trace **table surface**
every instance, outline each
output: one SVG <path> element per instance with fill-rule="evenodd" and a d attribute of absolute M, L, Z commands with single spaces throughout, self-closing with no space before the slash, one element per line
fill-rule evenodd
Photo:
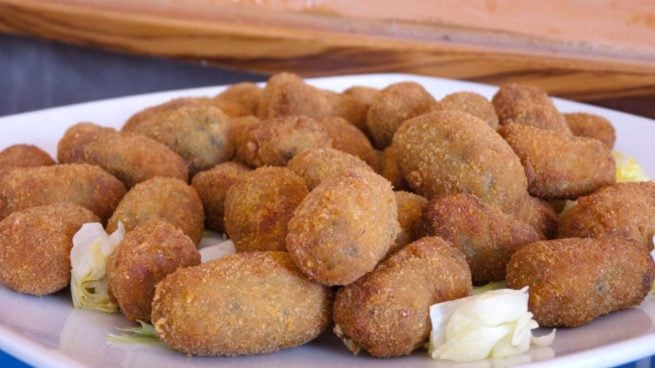
<path fill-rule="evenodd" d="M 165 90 L 227 84 L 242 81 L 266 81 L 267 75 L 257 74 L 149 57 L 138 57 L 68 46 L 46 41 L 7 35 L 0 35 L 0 106 L 0 116 L 74 103 L 121 96 Z M 29 366 L 0 350 L 0 368 L 21 368 Z M 654 356 L 621 366 L 621 368 L 636 367 L 643 368 L 655 366 Z"/>

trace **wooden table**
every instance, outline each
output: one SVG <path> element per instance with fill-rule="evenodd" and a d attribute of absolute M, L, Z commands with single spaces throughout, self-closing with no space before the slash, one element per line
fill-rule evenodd
<path fill-rule="evenodd" d="M 289 70 L 307 76 L 378 72 L 405 72 L 499 84 L 511 81 L 535 84 L 558 96 L 605 106 L 655 118 L 655 5 L 651 2 L 635 0 L 613 1 L 578 0 L 525 1 L 501 0 L 473 0 L 456 2 L 443 0 L 415 0 L 402 3 L 390 0 L 366 0 L 354 2 L 343 0 L 242 0 L 0 0 L 0 31 L 31 35 L 74 44 L 118 50 L 134 54 L 173 57 L 263 73 Z"/>

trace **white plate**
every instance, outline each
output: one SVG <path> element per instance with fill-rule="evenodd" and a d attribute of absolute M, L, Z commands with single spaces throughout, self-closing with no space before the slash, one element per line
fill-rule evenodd
<path fill-rule="evenodd" d="M 208 358 L 188 357 L 157 346 L 110 345 L 105 342 L 107 334 L 130 324 L 120 315 L 110 315 L 73 309 L 67 292 L 41 298 L 18 294 L 0 286 L 0 348 L 33 365 L 45 367 L 153 367 L 162 368 L 182 366 L 195 367 L 331 367 L 371 367 L 394 366 L 417 367 L 447 367 L 453 364 L 430 360 L 424 350 L 410 356 L 393 359 L 375 359 L 364 354 L 354 357 L 332 334 L 326 334 L 310 344 L 267 355 L 235 358 Z M 564 366 L 571 367 L 615 365 L 635 360 L 655 353 L 655 300 L 647 299 L 641 306 L 602 317 L 587 325 L 576 329 L 560 329 L 553 345 L 555 356 L 544 360 L 543 351 L 533 351 L 533 366 Z M 15 143 L 34 143 L 45 149 L 54 156 L 57 142 L 68 126 L 81 121 L 90 121 L 118 128 L 133 113 L 145 107 L 166 101 L 174 97 L 212 95 L 221 91 L 224 87 L 212 87 L 150 94 L 79 104 L 0 118 L 0 149 Z M 617 149 L 638 159 L 650 177 L 655 176 L 655 145 L 652 141 L 655 136 L 655 121 L 610 110 L 558 99 L 555 104 L 563 112 L 583 111 L 601 114 L 613 122 L 617 131 Z M 469 90 L 491 97 L 497 88 L 478 84 L 434 78 L 395 74 L 378 74 L 314 79 L 309 82 L 320 87 L 339 91 L 353 85 L 380 87 L 399 81 L 410 80 L 420 83 L 437 98 L 456 91 Z"/>

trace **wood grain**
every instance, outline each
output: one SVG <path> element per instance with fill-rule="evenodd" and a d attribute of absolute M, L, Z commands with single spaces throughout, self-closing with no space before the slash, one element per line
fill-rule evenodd
<path fill-rule="evenodd" d="M 577 44 L 544 36 L 543 32 L 521 34 L 512 29 L 503 30 L 403 19 L 391 21 L 377 18 L 348 18 L 328 10 L 322 13 L 295 11 L 254 11 L 252 7 L 206 1 L 104 0 L 0 0 L 0 31 L 31 35 L 65 42 L 142 54 L 180 58 L 260 72 L 292 71 L 307 76 L 378 72 L 406 72 L 498 84 L 512 81 L 535 84 L 558 96 L 589 102 L 599 101 L 616 107 L 617 101 L 638 101 L 640 114 L 655 117 L 655 47 L 648 47 L 648 39 L 639 38 L 641 48 L 635 48 L 635 42 L 610 46 L 601 39 L 595 44 Z"/>

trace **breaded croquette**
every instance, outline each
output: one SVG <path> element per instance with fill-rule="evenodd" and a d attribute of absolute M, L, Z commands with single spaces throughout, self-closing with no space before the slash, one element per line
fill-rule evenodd
<path fill-rule="evenodd" d="M 638 243 L 621 237 L 607 237 L 602 239 L 579 238 L 571 238 L 538 242 L 525 246 L 513 255 L 507 267 L 507 283 L 511 288 L 520 289 L 525 286 L 529 286 L 529 309 L 540 326 L 553 326 L 578 327 L 604 314 L 623 309 L 640 304 L 649 292 L 655 278 L 655 264 L 647 249 Z"/>
<path fill-rule="evenodd" d="M 364 133 L 363 133 L 351 123 L 342 118 L 336 117 L 329 117 L 318 120 L 326 130 L 333 142 L 332 148 L 351 154 L 358 157 L 369 165 L 372 169 L 377 170 L 379 163 L 379 159 L 377 151 L 373 148 L 370 142 Z"/>
<path fill-rule="evenodd" d="M 412 82 L 403 82 L 393 84 L 381 90 L 375 95 L 375 99 L 368 109 L 367 120 L 367 125 L 373 138 L 374 145 L 379 149 L 383 149 L 390 145 L 395 132 L 407 120 L 427 112 L 434 108 L 437 103 L 435 99 L 419 84 Z"/>
<path fill-rule="evenodd" d="M 359 173 L 343 176 L 324 182 L 312 190 L 299 205 L 288 225 L 288 234 L 286 240 L 287 249 L 298 268 L 312 279 L 326 285 L 348 285 L 375 268 L 378 262 L 386 255 L 393 244 L 399 231 L 396 202 L 390 183 L 380 176 L 371 172 L 359 172 Z"/>
<path fill-rule="evenodd" d="M 191 185 L 198 193 L 203 203 L 205 215 L 205 222 L 208 227 L 221 233 L 225 233 L 224 218 L 224 204 L 227 192 L 232 185 L 240 181 L 251 169 L 244 165 L 236 162 L 227 162 L 218 165 L 209 170 L 200 172 L 194 176 Z"/>
<path fill-rule="evenodd" d="M 492 100 L 501 125 L 506 125 L 514 123 L 532 126 L 543 129 L 550 130 L 566 135 L 572 135 L 563 115 L 559 112 L 546 92 L 535 86 L 512 83 L 501 86 L 498 91 L 494 96 Z"/>
<path fill-rule="evenodd" d="M 285 241 L 287 234 L 287 225 L 297 207 L 309 192 L 303 179 L 287 168 L 277 167 L 262 167 L 244 174 L 238 185 L 233 185 L 227 192 L 224 205 L 225 217 L 225 228 L 228 236 L 234 243 L 237 252 L 256 251 L 286 251 Z"/>
<path fill-rule="evenodd" d="M 354 156 L 338 150 L 330 148 L 320 148 L 307 150 L 296 156 L 289 162 L 286 167 L 304 179 L 310 191 L 323 182 L 336 177 L 356 173 L 361 171 L 372 172 L 372 170 L 365 162 Z"/>
<path fill-rule="evenodd" d="M 389 252 L 390 254 L 401 249 L 408 244 L 422 237 L 423 233 L 421 217 L 423 212 L 424 207 L 428 204 L 428 200 L 421 196 L 413 193 L 402 191 L 395 191 L 394 193 L 398 210 L 398 221 L 400 226 L 400 230 L 392 247 Z"/>
<path fill-rule="evenodd" d="M 573 134 L 577 136 L 597 139 L 606 145 L 608 149 L 612 149 L 616 140 L 616 135 L 615 130 L 609 120 L 599 115 L 587 113 L 566 113 L 564 116 L 569 127 Z"/>
<path fill-rule="evenodd" d="M 151 221 L 140 224 L 127 233 L 117 248 L 107 260 L 107 283 L 110 295 L 117 303 L 128 320 L 135 322 L 139 320 L 149 322 L 151 315 L 151 306 L 155 290 L 155 285 L 167 275 L 182 267 L 194 266 L 200 264 L 200 254 L 191 239 L 175 226 L 163 221 Z"/>
<path fill-rule="evenodd" d="M 405 122 L 395 134 L 392 148 L 396 154 L 401 172 L 411 188 L 417 193 L 429 199 L 450 194 L 465 193 L 476 195 L 486 204 L 498 207 L 509 214 L 527 194 L 527 181 L 524 169 L 519 159 L 508 144 L 485 122 L 469 114 L 458 111 L 443 110 L 425 114 Z"/>
<path fill-rule="evenodd" d="M 246 150 L 243 154 L 245 163 L 253 167 L 258 167 L 266 165 L 275 166 L 285 166 L 296 155 L 307 149 L 315 148 L 332 147 L 332 139 L 325 128 L 315 120 L 304 116 L 288 116 L 264 121 L 248 130 L 248 139 L 245 146 Z"/>
<path fill-rule="evenodd" d="M 632 182 L 620 183 L 605 187 L 589 195 L 579 198 L 576 205 L 565 211 L 561 217 L 558 233 L 558 238 L 579 237 L 596 238 L 607 235 L 621 236 L 638 242 L 651 251 L 653 247 L 652 239 L 655 234 L 655 182 Z"/>
<path fill-rule="evenodd" d="M 362 349 L 377 357 L 390 357 L 406 355 L 421 347 L 427 340 L 430 329 L 429 307 L 433 304 L 468 296 L 471 291 L 471 277 L 464 255 L 457 249 L 438 237 L 425 237 L 407 246 L 383 262 L 372 272 L 353 283 L 340 289 L 336 296 L 333 311 L 334 331 L 344 342 L 350 351 L 356 354 Z"/>
<path fill-rule="evenodd" d="M 250 82 L 240 82 L 232 85 L 224 91 L 211 99 L 211 104 L 217 107 L 228 116 L 233 117 L 238 117 L 252 115 L 257 115 L 257 111 L 260 98 L 263 90 L 255 84 Z"/>
<path fill-rule="evenodd" d="M 79 206 L 67 203 L 54 204 L 27 208 L 13 213 L 0 222 L 0 282 L 18 292 L 41 296 L 53 293 L 66 287 L 70 283 L 71 269 L 70 254 L 73 236 L 84 223 L 91 222 L 98 222 L 99 218 L 90 211 Z"/>
<path fill-rule="evenodd" d="M 500 128 L 499 132 L 512 148 L 523 164 L 528 180 L 528 190 L 531 195 L 545 199 L 574 199 L 580 196 L 586 195 L 604 186 L 616 183 L 616 167 L 614 159 L 609 149 L 599 141 L 594 139 L 568 136 L 555 132 L 521 124 L 510 124 Z"/>
<path fill-rule="evenodd" d="M 131 189 L 120 202 L 107 224 L 107 231 L 112 232 L 116 230 L 119 221 L 125 225 L 126 231 L 130 231 L 142 223 L 153 220 L 159 220 L 171 223 L 181 229 L 196 245 L 200 242 L 204 228 L 204 214 L 202 201 L 194 188 L 179 179 L 156 177 L 138 184 Z"/>
<path fill-rule="evenodd" d="M 463 111 L 481 119 L 487 123 L 492 129 L 497 129 L 499 125 L 499 120 L 494 107 L 489 100 L 488 100 L 483 96 L 473 92 L 456 92 L 446 96 L 439 102 L 438 109 Z"/>
<path fill-rule="evenodd" d="M 105 221 L 109 218 L 121 199 L 125 195 L 126 189 L 123 183 L 97 166 L 85 164 L 60 164 L 58 165 L 9 169 L 4 175 L 0 176 L 0 219 L 7 217 L 12 212 L 35 206 L 60 203 L 72 203 L 88 209 Z"/>
<path fill-rule="evenodd" d="M 129 118 L 123 126 L 122 129 L 127 131 L 135 129 L 140 123 L 159 113 L 176 109 L 185 106 L 198 106 L 209 105 L 212 103 L 210 99 L 205 97 L 184 97 L 173 99 L 167 102 L 146 108 L 136 113 Z"/>
<path fill-rule="evenodd" d="M 304 344 L 319 336 L 329 325 L 332 296 L 330 288 L 308 280 L 295 266 L 286 252 L 246 252 L 232 255 L 197 266 L 179 269 L 165 278 L 157 285 L 152 307 L 152 321 L 160 339 L 172 348 L 185 354 L 205 356 L 231 356 L 268 353 Z"/>
<path fill-rule="evenodd" d="M 25 144 L 18 144 L 7 147 L 0 152 L 0 176 L 5 171 L 11 168 L 20 167 L 50 166 L 55 164 L 55 162 L 50 156 L 50 155 L 38 147 L 33 145 Z"/>
<path fill-rule="evenodd" d="M 175 152 L 162 143 L 142 135 L 126 132 L 118 132 L 110 128 L 101 127 L 91 123 L 81 123 L 73 126 L 68 129 L 58 144 L 58 158 L 61 163 L 86 163 L 100 166 L 105 170 L 119 179 L 129 187 L 156 176 L 176 178 L 187 181 L 188 177 L 187 166 L 182 158 Z"/>
<path fill-rule="evenodd" d="M 400 190 L 405 191 L 410 190 L 409 185 L 403 176 L 399 166 L 396 150 L 392 145 L 383 150 L 380 160 L 380 174 L 392 183 L 394 190 Z"/>
<path fill-rule="evenodd" d="M 529 225 L 520 221 L 496 208 L 486 205 L 478 198 L 469 194 L 456 194 L 433 199 L 425 208 L 422 217 L 423 224 L 426 235 L 439 236 L 463 252 L 470 267 L 472 278 L 474 285 L 482 285 L 496 281 L 501 281 L 505 279 L 505 268 L 512 254 L 522 245 L 540 240 L 540 235 Z"/>
<path fill-rule="evenodd" d="M 218 164 L 232 159 L 234 152 L 234 144 L 229 117 L 213 106 L 185 106 L 173 110 L 161 112 L 143 121 L 137 126 L 129 130 L 123 129 L 123 132 L 129 132 L 141 134 L 166 145 L 183 158 L 187 166 L 190 177 L 200 171 L 208 169 Z"/>

